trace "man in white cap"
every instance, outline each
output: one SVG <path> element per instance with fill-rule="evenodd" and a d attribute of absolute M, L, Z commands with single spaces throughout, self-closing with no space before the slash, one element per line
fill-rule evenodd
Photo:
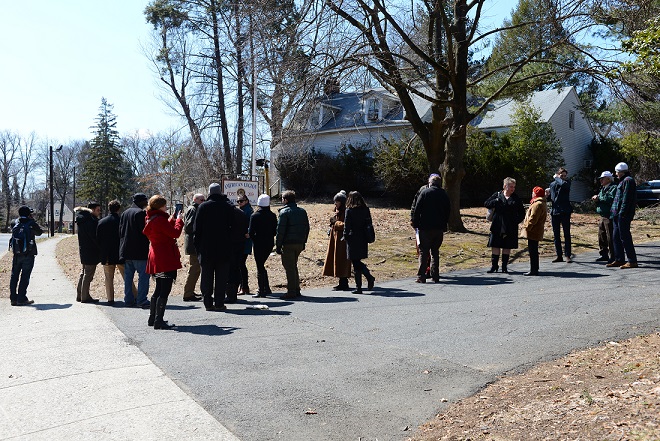
<path fill-rule="evenodd" d="M 610 171 L 603 171 L 599 178 L 601 188 L 598 194 L 591 197 L 596 203 L 596 211 L 601 216 L 599 224 L 598 235 L 600 257 L 595 261 L 605 261 L 609 263 L 614 262 L 614 250 L 612 242 L 613 225 L 611 219 L 611 208 L 616 190 L 616 185 L 613 185 L 614 177 Z"/>
<path fill-rule="evenodd" d="M 613 229 L 614 262 L 607 264 L 608 267 L 632 268 L 638 268 L 637 258 L 630 229 L 635 212 L 636 202 L 636 185 L 634 180 L 631 176 L 626 163 L 622 162 L 616 165 L 615 170 L 620 182 L 617 186 L 611 210 Z M 628 260 L 626 263 L 626 256 Z"/>
<path fill-rule="evenodd" d="M 263 194 L 258 197 L 258 210 L 251 215 L 249 227 L 249 235 L 253 242 L 254 256 L 257 269 L 258 291 L 253 297 L 265 297 L 272 293 L 269 283 L 267 270 L 265 267 L 265 263 L 273 249 L 275 242 L 274 238 L 276 234 L 277 224 L 277 216 L 270 209 L 270 196 Z"/>

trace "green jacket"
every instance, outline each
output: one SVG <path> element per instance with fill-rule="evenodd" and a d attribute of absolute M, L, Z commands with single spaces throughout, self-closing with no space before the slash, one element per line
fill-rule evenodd
<path fill-rule="evenodd" d="M 596 212 L 603 217 L 610 218 L 611 216 L 611 208 L 616 190 L 617 186 L 613 183 L 611 183 L 607 186 L 603 187 L 602 186 L 599 192 L 596 204 Z"/>
<path fill-rule="evenodd" d="M 279 210 L 279 216 L 277 225 L 276 242 L 276 248 L 280 250 L 283 244 L 305 244 L 308 238 L 310 226 L 307 214 L 305 210 L 299 207 L 294 203 L 289 203 Z"/>

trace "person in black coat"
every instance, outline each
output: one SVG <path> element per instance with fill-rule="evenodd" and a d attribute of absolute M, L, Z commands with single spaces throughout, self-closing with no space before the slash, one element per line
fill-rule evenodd
<path fill-rule="evenodd" d="M 148 299 L 149 285 L 149 276 L 146 271 L 149 248 L 149 239 L 143 234 L 146 218 L 145 208 L 148 202 L 147 196 L 142 193 L 138 193 L 133 196 L 133 205 L 122 213 L 120 220 L 120 245 L 119 254 L 120 260 L 124 262 L 124 300 L 125 306 L 139 306 L 146 310 L 151 307 Z M 137 299 L 133 292 L 133 279 L 136 271 L 138 275 Z"/>
<path fill-rule="evenodd" d="M 426 283 L 426 270 L 428 263 L 427 254 L 431 253 L 431 268 L 430 275 L 435 283 L 439 283 L 439 249 L 442 244 L 444 233 L 447 229 L 450 209 L 450 203 L 447 193 L 441 187 L 441 179 L 439 175 L 429 177 L 429 187 L 421 191 L 414 206 L 412 216 L 413 227 L 418 230 L 419 238 L 419 262 L 416 283 Z"/>
<path fill-rule="evenodd" d="M 249 218 L 239 207 L 234 206 L 232 214 L 233 216 L 231 230 L 231 242 L 230 263 L 229 276 L 226 291 L 226 303 L 236 303 L 239 288 L 242 279 L 241 266 L 243 259 L 247 236 L 248 236 Z"/>
<path fill-rule="evenodd" d="M 367 267 L 361 260 L 368 258 L 368 243 L 366 233 L 367 228 L 373 228 L 370 211 L 363 198 L 359 192 L 354 191 L 349 193 L 346 204 L 347 208 L 345 216 L 344 237 L 347 243 L 347 256 L 353 265 L 356 289 L 351 292 L 357 294 L 362 294 L 362 274 L 367 279 L 368 285 L 367 290 L 373 289 L 375 280 Z"/>
<path fill-rule="evenodd" d="M 109 202 L 108 206 L 109 214 L 98 222 L 97 229 L 97 237 L 100 254 L 100 262 L 103 266 L 105 279 L 105 287 L 107 300 L 109 305 L 114 305 L 114 274 L 116 269 L 124 279 L 124 266 L 119 257 L 119 248 L 120 240 L 119 233 L 120 217 L 118 213 L 120 209 L 121 205 L 117 199 Z M 136 288 L 133 283 L 132 289 L 134 295 L 138 295 Z"/>
<path fill-rule="evenodd" d="M 268 274 L 265 267 L 265 263 L 272 251 L 275 243 L 274 238 L 276 234 L 277 224 L 277 216 L 270 209 L 270 196 L 263 194 L 258 197 L 258 210 L 251 215 L 249 227 L 249 235 L 253 242 L 254 257 L 257 269 L 258 291 L 253 297 L 263 297 L 272 294 L 268 279 Z"/>
<path fill-rule="evenodd" d="M 553 177 L 553 182 L 550 183 L 549 187 L 551 206 L 551 225 L 552 225 L 556 257 L 552 262 L 563 262 L 560 229 L 563 230 L 565 243 L 564 252 L 568 263 L 572 262 L 570 223 L 572 208 L 570 201 L 570 195 L 571 181 L 566 178 L 568 174 L 566 169 L 561 166 Z"/>
<path fill-rule="evenodd" d="M 491 263 L 491 268 L 486 272 L 491 273 L 498 271 L 500 254 L 502 254 L 502 273 L 508 273 L 508 265 L 511 249 L 518 248 L 518 225 L 524 220 L 526 212 L 522 201 L 515 192 L 516 184 L 516 180 L 512 178 L 508 177 L 503 180 L 503 190 L 495 193 L 484 202 L 485 207 L 494 212 L 490 229 L 490 234 L 487 246 L 492 248 Z"/>
<path fill-rule="evenodd" d="M 205 196 L 200 193 L 194 195 L 192 203 L 185 213 L 184 218 L 184 253 L 189 256 L 189 266 L 184 286 L 183 297 L 183 301 L 187 302 L 194 301 L 194 302 L 202 300 L 202 297 L 195 293 L 195 289 L 201 273 L 201 268 L 197 256 L 197 252 L 194 245 L 193 230 L 197 209 L 201 203 L 205 202 Z"/>
<path fill-rule="evenodd" d="M 221 186 L 213 182 L 209 187 L 208 200 L 198 206 L 193 229 L 193 238 L 201 268 L 201 276 L 200 287 L 202 292 L 204 304 L 207 311 L 216 311 L 225 310 L 224 299 L 229 273 L 232 249 L 231 234 L 234 207 L 225 195 L 221 194 Z"/>
<path fill-rule="evenodd" d="M 10 304 L 13 306 L 21 306 L 34 304 L 34 300 L 27 299 L 27 289 L 29 285 L 31 273 L 33 269 L 37 253 L 37 245 L 35 237 L 43 234 L 43 230 L 34 220 L 32 216 L 33 210 L 27 206 L 21 206 L 18 211 L 19 217 L 11 222 L 12 232 L 12 238 L 10 238 L 9 247 L 12 251 L 13 256 L 10 283 Z M 25 241 L 14 243 L 13 231 L 15 227 L 19 226 L 23 224 L 26 231 L 24 236 Z M 28 224 L 30 229 L 27 232 Z"/>
<path fill-rule="evenodd" d="M 97 230 L 98 218 L 101 212 L 101 207 L 99 203 L 91 202 L 85 207 L 76 207 L 76 223 L 78 226 L 78 238 L 80 259 L 82 267 L 77 286 L 77 301 L 83 303 L 98 302 L 98 300 L 91 297 L 89 291 L 90 284 L 93 279 L 96 268 L 100 261 L 100 251 L 97 236 Z"/>

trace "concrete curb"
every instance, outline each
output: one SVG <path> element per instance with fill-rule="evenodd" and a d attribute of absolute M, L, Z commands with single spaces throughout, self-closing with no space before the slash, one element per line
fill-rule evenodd
<path fill-rule="evenodd" d="M 75 288 L 66 278 L 54 257 L 58 238 L 41 242 L 28 294 L 36 303 L 30 307 L 11 307 L 7 299 L 0 303 L 0 331 L 3 355 L 0 360 L 0 439 L 59 440 L 133 440 L 239 440 L 165 375 L 144 353 L 134 346 L 99 308 L 75 302 Z"/>

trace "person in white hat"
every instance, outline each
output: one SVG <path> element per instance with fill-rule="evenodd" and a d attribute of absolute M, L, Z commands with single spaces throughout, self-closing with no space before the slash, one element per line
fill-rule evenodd
<path fill-rule="evenodd" d="M 621 162 L 614 168 L 619 179 L 611 209 L 613 225 L 613 232 L 614 262 L 607 264 L 608 267 L 631 268 L 637 268 L 638 266 L 636 253 L 633 242 L 631 232 L 631 223 L 634 217 L 636 204 L 636 184 L 630 173 L 626 163 Z M 626 256 L 628 260 L 626 263 Z"/>
<path fill-rule="evenodd" d="M 252 297 L 265 297 L 273 293 L 269 285 L 268 274 L 264 264 L 273 250 L 277 224 L 277 216 L 270 209 L 270 198 L 267 194 L 263 194 L 258 197 L 257 205 L 259 209 L 251 215 L 248 233 L 253 242 L 254 256 L 257 269 L 257 274 L 258 288 L 257 293 Z"/>
<path fill-rule="evenodd" d="M 617 186 L 613 184 L 614 180 L 613 174 L 609 171 L 603 171 L 599 178 L 601 186 L 599 193 L 591 198 L 596 202 L 596 211 L 601 217 L 599 222 L 598 235 L 600 257 L 595 261 L 605 261 L 609 263 L 614 262 L 614 250 L 612 242 L 613 225 L 611 219 L 611 208 Z"/>

